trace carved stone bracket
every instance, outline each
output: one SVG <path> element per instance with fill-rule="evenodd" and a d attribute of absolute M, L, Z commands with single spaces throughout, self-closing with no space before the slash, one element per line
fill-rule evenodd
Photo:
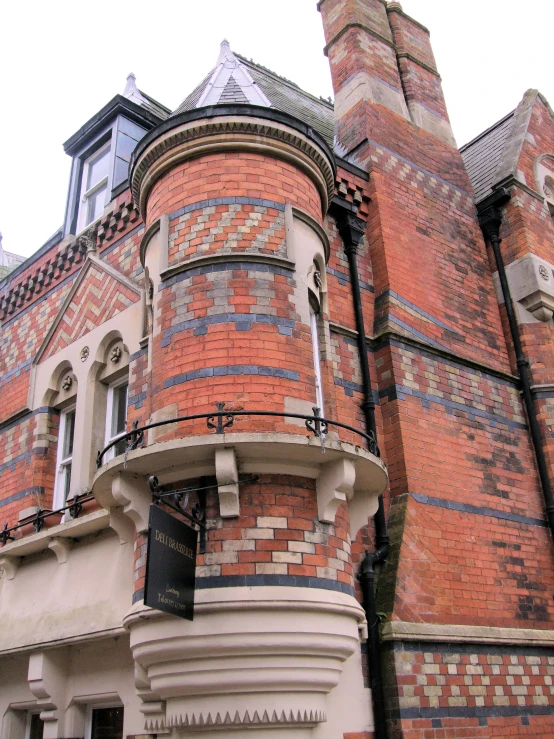
<path fill-rule="evenodd" d="M 21 559 L 18 557 L 5 556 L 0 556 L 0 570 L 3 570 L 8 580 L 14 579 L 16 573 L 20 563 Z"/>
<path fill-rule="evenodd" d="M 151 690 L 147 672 L 140 664 L 135 663 L 134 675 L 136 692 L 142 703 L 140 710 L 143 714 L 145 718 L 145 731 L 152 734 L 161 735 L 170 733 L 166 726 L 166 704 L 159 696 Z"/>
<path fill-rule="evenodd" d="M 220 506 L 220 514 L 222 518 L 238 517 L 240 512 L 239 497 L 238 472 L 235 452 L 234 448 L 216 449 L 215 458 L 216 475 L 218 484 L 218 490 Z"/>
<path fill-rule="evenodd" d="M 64 649 L 46 652 L 35 652 L 30 655 L 27 680 L 30 690 L 37 700 L 37 704 L 41 711 L 41 719 L 45 722 L 44 737 L 53 737 L 58 736 L 58 729 L 59 713 L 63 708 L 65 694 L 67 653 Z"/>
<path fill-rule="evenodd" d="M 353 488 L 356 476 L 355 465 L 348 459 L 339 459 L 322 466 L 321 472 L 316 482 L 319 521 L 334 523 L 337 510 L 341 504 L 352 497 L 354 492 Z"/>
<path fill-rule="evenodd" d="M 148 528 L 149 514 L 150 505 L 152 501 L 152 497 L 146 481 L 143 478 L 119 474 L 112 480 L 112 495 L 117 504 L 122 505 L 123 513 L 134 523 L 137 533 L 145 532 Z"/>
<path fill-rule="evenodd" d="M 72 539 L 56 537 L 51 540 L 48 544 L 48 548 L 53 551 L 57 558 L 59 565 L 67 562 L 68 557 L 73 545 Z"/>
<path fill-rule="evenodd" d="M 124 513 L 123 508 L 115 506 L 109 509 L 110 516 L 109 523 L 110 527 L 117 533 L 121 544 L 131 543 L 134 541 L 135 527 L 133 521 Z"/>

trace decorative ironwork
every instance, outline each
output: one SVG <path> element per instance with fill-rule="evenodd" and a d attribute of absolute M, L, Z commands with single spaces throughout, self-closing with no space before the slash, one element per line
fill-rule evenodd
<path fill-rule="evenodd" d="M 91 496 L 91 492 L 86 492 L 80 495 L 78 494 L 74 495 L 72 503 L 68 507 L 69 512 L 72 518 L 78 518 L 81 512 L 83 507 L 82 500 Z"/>
<path fill-rule="evenodd" d="M 216 429 L 216 434 L 224 434 L 226 428 L 230 428 L 234 422 L 234 415 L 227 413 L 225 422 L 223 422 L 223 418 L 225 402 L 216 402 L 217 412 L 217 425 L 214 421 L 215 416 L 209 416 L 207 419 L 207 428 Z"/>
<path fill-rule="evenodd" d="M 14 537 L 10 535 L 10 532 L 14 529 L 8 529 L 7 523 L 5 523 L 3 528 L 1 532 L 0 533 L 0 541 L 3 547 L 4 546 L 5 546 L 8 541 L 13 540 L 14 540 Z"/>
<path fill-rule="evenodd" d="M 44 525 L 45 519 L 65 513 L 65 511 L 69 511 L 72 518 L 77 518 L 82 511 L 83 503 L 94 500 L 94 496 L 88 492 L 74 496 L 72 502 L 61 508 L 51 511 L 38 509 L 31 520 L 27 520 L 9 528 L 6 523 L 0 533 L 0 542 L 2 546 L 6 545 L 8 541 L 16 539 L 10 534 L 16 531 L 31 523 L 37 533 L 41 531 Z"/>
<path fill-rule="evenodd" d="M 37 509 L 35 518 L 32 523 L 34 529 L 35 529 L 36 533 L 40 532 L 44 525 L 44 516 L 41 515 L 42 511 L 39 509 Z"/>
<path fill-rule="evenodd" d="M 363 439 L 369 451 L 375 456 L 380 457 L 380 451 L 373 432 L 365 433 L 350 425 L 321 417 L 320 408 L 314 407 L 314 416 L 303 414 L 269 411 L 247 410 L 224 411 L 225 402 L 217 402 L 217 413 L 197 414 L 177 417 L 151 423 L 139 428 L 136 421 L 133 425 L 133 430 L 116 440 L 112 442 L 99 452 L 96 459 L 98 469 L 102 466 L 104 455 L 117 443 L 124 439 L 131 440 L 131 444 L 127 445 L 125 454 L 129 451 L 136 448 L 144 442 L 144 432 L 147 430 L 181 422 L 205 419 L 207 427 L 215 430 L 216 434 L 222 434 L 233 425 L 235 418 L 243 416 L 255 416 L 299 419 L 305 421 L 307 430 L 321 440 L 323 448 L 330 427 L 347 430 Z"/>
<path fill-rule="evenodd" d="M 149 479 L 149 485 L 154 501 L 158 504 L 163 502 L 166 505 L 183 516 L 192 523 L 199 527 L 199 550 L 203 555 L 206 551 L 206 506 L 207 490 L 214 487 L 213 485 L 205 485 L 205 478 L 201 478 L 202 486 L 195 488 L 186 488 L 178 490 L 167 490 L 167 487 L 160 486 L 157 476 L 151 476 Z M 190 492 L 196 492 L 199 500 L 192 506 L 191 513 L 185 510 L 188 505 Z"/>
<path fill-rule="evenodd" d="M 131 451 L 136 449 L 144 443 L 144 430 L 138 428 L 138 421 L 134 421 L 132 426 L 133 430 L 128 435 L 129 441 L 127 445 L 126 452 Z"/>
<path fill-rule="evenodd" d="M 328 422 L 321 419 L 321 409 L 318 407 L 313 407 L 314 416 L 313 418 L 309 418 L 305 421 L 305 425 L 307 429 L 317 437 L 321 438 L 328 433 Z"/>

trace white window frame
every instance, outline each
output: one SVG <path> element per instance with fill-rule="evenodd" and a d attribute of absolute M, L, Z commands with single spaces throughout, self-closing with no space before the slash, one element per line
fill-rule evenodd
<path fill-rule="evenodd" d="M 109 201 L 112 161 L 113 157 L 112 146 L 112 137 L 107 142 L 91 153 L 83 163 L 81 179 L 81 184 L 78 208 L 77 231 L 80 232 L 92 224 L 86 222 L 89 200 L 90 198 L 97 190 L 106 185 L 106 201 L 104 207 Z M 97 159 L 102 152 L 108 152 L 108 173 L 99 182 L 95 184 L 88 190 L 85 189 L 88 177 L 89 169 L 92 161 Z"/>
<path fill-rule="evenodd" d="M 120 703 L 111 702 L 113 703 L 89 703 L 86 708 L 85 725 L 85 739 L 92 739 L 92 715 L 94 710 L 99 709 L 119 708 L 123 708 L 123 713 L 125 718 L 125 712 L 124 705 Z M 122 732 L 122 736 L 125 737 L 124 732 Z"/>
<path fill-rule="evenodd" d="M 111 431 L 114 408 L 114 400 L 115 390 L 123 385 L 127 384 L 127 396 L 126 419 L 127 419 L 129 384 L 129 378 L 127 376 L 111 384 L 108 387 L 106 410 L 105 439 L 104 446 L 106 446 L 112 442 L 122 438 L 127 432 L 125 431 L 119 433 L 114 436 L 111 435 Z M 106 454 L 104 460 L 108 461 L 114 458 L 115 454 L 115 447 L 111 447 Z"/>
<path fill-rule="evenodd" d="M 310 306 L 310 325 L 312 337 L 313 359 L 315 376 L 316 394 L 316 405 L 320 408 L 321 416 L 324 416 L 323 391 L 321 369 L 321 358 L 319 342 L 319 324 L 318 319 L 319 313 L 317 312 Z"/>
<path fill-rule="evenodd" d="M 54 490 L 53 506 L 53 510 L 58 510 L 66 505 L 66 500 L 64 496 L 66 473 L 67 466 L 73 463 L 73 459 L 74 447 L 70 456 L 63 458 L 63 452 L 67 422 L 67 418 L 70 413 L 76 413 L 76 405 L 72 405 L 61 412 L 60 417 L 57 454 L 56 467 L 56 474 Z M 75 418 L 73 433 L 73 448 L 75 441 L 76 416 Z M 70 494 L 71 477 L 69 483 L 68 498 Z"/>

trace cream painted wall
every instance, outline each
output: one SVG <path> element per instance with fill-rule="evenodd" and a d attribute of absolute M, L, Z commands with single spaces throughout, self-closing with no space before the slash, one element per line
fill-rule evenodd
<path fill-rule="evenodd" d="M 58 640 L 121 628 L 124 615 L 131 606 L 132 597 L 133 547 L 130 543 L 122 545 L 114 531 L 108 530 L 84 539 L 75 544 L 69 553 L 67 562 L 60 564 L 52 551 L 23 559 L 14 579 L 8 580 L 6 576 L 0 577 L 0 656 L 4 650 L 13 650 L 32 645 L 47 645 Z"/>

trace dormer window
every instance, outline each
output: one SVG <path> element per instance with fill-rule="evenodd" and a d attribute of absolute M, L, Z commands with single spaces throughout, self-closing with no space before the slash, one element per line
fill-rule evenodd
<path fill-rule="evenodd" d="M 111 145 L 108 143 L 88 158 L 84 163 L 78 223 L 78 231 L 81 231 L 102 215 L 104 208 L 108 201 L 108 193 Z"/>
<path fill-rule="evenodd" d="M 64 235 L 80 233 L 103 215 L 106 205 L 126 187 L 130 158 L 137 144 L 147 132 L 166 118 L 170 111 L 136 89 L 135 75 L 129 75 L 123 95 L 118 95 L 64 144 L 65 151 L 73 158 L 64 230 Z"/>

